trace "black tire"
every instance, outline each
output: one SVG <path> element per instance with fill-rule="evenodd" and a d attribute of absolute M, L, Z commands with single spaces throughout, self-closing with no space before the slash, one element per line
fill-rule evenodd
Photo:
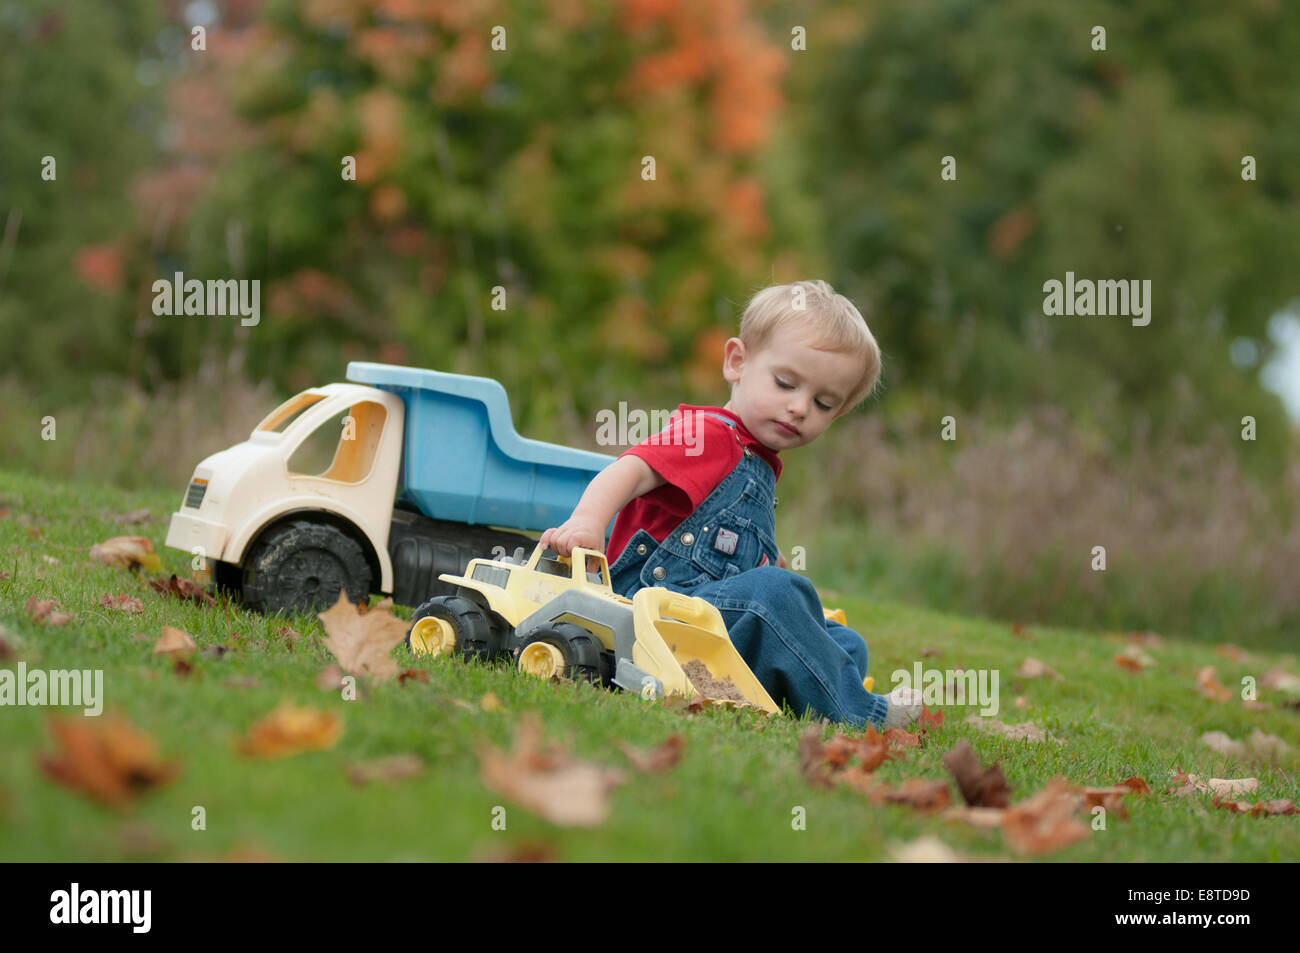
<path fill-rule="evenodd" d="M 412 619 L 412 628 L 417 621 L 430 616 L 444 620 L 454 629 L 456 641 L 456 653 L 468 660 L 474 657 L 488 663 L 502 652 L 502 639 L 484 611 L 474 602 L 459 596 L 438 596 L 421 605 L 416 611 Z M 406 644 L 410 649 L 410 628 L 407 629 Z"/>
<path fill-rule="evenodd" d="M 240 567 L 224 561 L 214 560 L 209 562 L 213 568 L 212 575 L 215 593 L 219 598 L 223 595 L 240 596 L 242 588 L 243 572 Z"/>
<path fill-rule="evenodd" d="M 565 677 L 574 680 L 583 680 L 599 685 L 607 685 L 612 673 L 601 644 L 595 636 L 573 622 L 557 622 L 534 629 L 515 654 L 516 665 L 523 650 L 533 643 L 547 642 L 557 647 L 565 659 Z"/>
<path fill-rule="evenodd" d="M 341 590 L 350 602 L 359 603 L 369 599 L 372 580 L 371 571 L 361 544 L 336 526 L 305 520 L 295 520 L 273 526 L 251 547 L 244 561 L 243 588 L 245 603 L 251 608 L 268 613 L 296 610 L 307 612 L 323 611 L 337 602 Z"/>

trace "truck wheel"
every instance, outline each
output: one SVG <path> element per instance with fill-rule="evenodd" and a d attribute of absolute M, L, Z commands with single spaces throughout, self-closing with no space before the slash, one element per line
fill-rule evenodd
<path fill-rule="evenodd" d="M 556 677 L 585 680 L 600 685 L 606 684 L 605 671 L 608 667 L 602 660 L 602 646 L 596 637 L 582 627 L 570 622 L 557 622 L 534 629 L 516 655 L 517 669 L 543 678 Z"/>
<path fill-rule="evenodd" d="M 371 589 L 371 572 L 362 547 L 357 541 L 333 525 L 302 520 L 296 520 L 273 527 L 251 548 L 244 562 L 243 590 L 246 604 L 251 608 L 266 612 L 285 610 L 318 611 L 326 609 L 337 601 L 340 591 L 346 591 L 348 600 L 357 603 L 367 599 Z"/>
<path fill-rule="evenodd" d="M 476 658 L 490 662 L 501 650 L 500 639 L 483 610 L 470 600 L 457 596 L 439 596 L 428 601 L 418 608 L 413 618 L 413 624 L 407 635 L 406 642 L 409 649 L 416 654 L 460 654 L 467 659 Z"/>

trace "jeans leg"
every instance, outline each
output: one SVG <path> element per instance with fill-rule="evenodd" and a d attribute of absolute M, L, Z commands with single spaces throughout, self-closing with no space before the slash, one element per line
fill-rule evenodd
<path fill-rule="evenodd" d="M 869 657 L 867 644 L 860 634 L 836 621 L 827 619 L 826 624 L 827 632 L 837 645 L 844 649 L 857 666 L 864 680 L 868 673 Z"/>
<path fill-rule="evenodd" d="M 778 704 L 787 703 L 797 716 L 810 709 L 818 716 L 863 727 L 869 722 L 882 723 L 889 709 L 885 697 L 867 692 L 862 685 L 867 656 L 865 644 L 859 636 L 841 625 L 838 639 L 830 634 L 817 592 L 809 580 L 785 569 L 767 565 L 695 588 L 691 592 L 719 608 L 734 645 L 756 676 Z M 840 642 L 847 643 L 851 633 L 861 647 L 852 654 Z"/>

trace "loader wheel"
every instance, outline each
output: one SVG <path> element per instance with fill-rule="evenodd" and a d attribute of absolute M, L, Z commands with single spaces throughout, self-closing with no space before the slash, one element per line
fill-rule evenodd
<path fill-rule="evenodd" d="M 588 631 L 571 622 L 558 622 L 535 629 L 518 652 L 516 663 L 519 670 L 543 678 L 557 677 L 587 681 L 602 685 L 607 683 L 608 668 L 600 642 Z"/>
<path fill-rule="evenodd" d="M 483 610 L 470 600 L 457 596 L 439 596 L 430 600 L 418 608 L 413 618 L 413 624 L 407 635 L 406 644 L 414 654 L 459 654 L 467 659 L 474 658 L 489 662 L 501 652 L 501 640 Z"/>
<path fill-rule="evenodd" d="M 343 590 L 349 602 L 359 603 L 369 599 L 372 578 L 370 568 L 361 544 L 336 526 L 304 520 L 295 520 L 273 527 L 254 544 L 244 562 L 243 587 L 245 602 L 250 608 L 270 613 L 281 610 L 322 611 L 334 604 Z"/>

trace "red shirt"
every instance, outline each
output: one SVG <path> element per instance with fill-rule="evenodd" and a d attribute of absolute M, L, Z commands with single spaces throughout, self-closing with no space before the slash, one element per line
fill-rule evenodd
<path fill-rule="evenodd" d="M 680 404 L 662 432 L 623 452 L 640 457 L 665 479 L 666 483 L 628 503 L 617 515 L 606 552 L 608 563 L 614 563 L 630 538 L 640 529 L 644 529 L 660 543 L 703 502 L 740 461 L 744 447 L 749 447 L 772 467 L 776 478 L 780 477 L 782 465 L 779 455 L 756 439 L 733 412 L 717 407 Z M 734 430 L 722 421 L 707 415 L 706 411 L 725 416 L 737 424 Z"/>

